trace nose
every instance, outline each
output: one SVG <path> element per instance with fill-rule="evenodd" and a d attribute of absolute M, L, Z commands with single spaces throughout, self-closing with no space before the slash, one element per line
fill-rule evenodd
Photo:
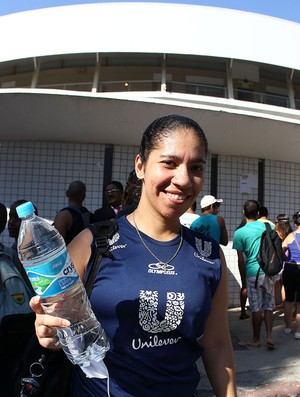
<path fill-rule="evenodd" d="M 186 166 L 182 166 L 177 168 L 174 176 L 172 180 L 172 181 L 174 184 L 185 188 L 188 187 L 192 186 L 192 179 L 191 174 Z"/>

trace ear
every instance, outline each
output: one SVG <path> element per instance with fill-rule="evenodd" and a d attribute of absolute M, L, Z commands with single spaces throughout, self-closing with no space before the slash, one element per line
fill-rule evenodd
<path fill-rule="evenodd" d="M 136 156 L 135 163 L 135 171 L 138 179 L 142 180 L 143 178 L 144 180 L 144 165 L 139 154 Z"/>

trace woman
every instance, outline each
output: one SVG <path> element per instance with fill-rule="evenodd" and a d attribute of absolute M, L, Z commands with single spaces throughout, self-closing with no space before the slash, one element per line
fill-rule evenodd
<path fill-rule="evenodd" d="M 287 235 L 293 231 L 291 225 L 290 226 L 290 221 L 288 215 L 284 214 L 279 214 L 276 218 L 275 225 L 275 229 L 282 241 L 287 237 Z"/>
<path fill-rule="evenodd" d="M 87 379 L 79 367 L 75 368 L 71 388 L 71 396 L 150 397 L 193 397 L 200 379 L 196 366 L 196 360 L 202 355 L 206 370 L 216 395 L 220 397 L 236 397 L 236 392 L 233 365 L 233 355 L 227 316 L 227 272 L 224 257 L 217 243 L 180 225 L 179 217 L 192 205 L 202 188 L 208 147 L 204 133 L 197 123 L 183 116 L 172 115 L 156 119 L 145 131 L 135 163 L 135 171 L 142 184 L 141 196 L 137 209 L 132 213 L 117 220 L 119 228 L 118 234 L 111 248 L 115 259 L 103 259 L 91 296 L 91 303 L 94 311 L 108 335 L 111 347 L 105 358 L 109 379 Z M 30 303 L 37 314 L 36 331 L 41 344 L 54 349 L 56 328 L 68 325 L 64 320 L 44 315 L 37 297 Z M 86 229 L 72 241 L 68 248 L 75 266 L 82 279 L 86 278 L 93 240 L 91 232 Z"/>
<path fill-rule="evenodd" d="M 276 217 L 275 224 L 275 229 L 282 241 L 284 241 L 288 234 L 292 232 L 293 231 L 290 222 L 288 215 L 283 213 L 284 214 L 280 214 Z M 285 300 L 283 284 L 282 279 L 282 272 L 281 272 L 276 276 L 276 280 L 274 288 L 275 299 L 275 303 L 277 308 L 281 308 L 284 307 L 284 303 L 283 303 Z"/>
<path fill-rule="evenodd" d="M 283 251 L 288 251 L 288 260 L 284 265 L 284 269 L 282 275 L 282 279 L 285 292 L 284 315 L 285 325 L 286 327 L 284 332 L 289 335 L 292 331 L 292 322 L 294 306 L 296 300 L 296 331 L 294 335 L 295 339 L 300 339 L 300 212 L 296 212 L 293 216 L 293 220 L 296 226 L 296 230 L 288 235 L 284 240 L 282 244 Z"/>

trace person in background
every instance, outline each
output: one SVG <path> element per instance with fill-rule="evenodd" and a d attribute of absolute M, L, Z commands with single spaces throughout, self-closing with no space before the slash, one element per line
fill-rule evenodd
<path fill-rule="evenodd" d="M 211 195 L 205 195 L 200 202 L 202 215 L 191 224 L 190 228 L 195 231 L 200 232 L 214 239 L 220 244 L 226 246 L 228 243 L 228 234 L 223 216 L 218 215 L 220 206 L 223 201 L 222 199 L 217 199 Z"/>
<path fill-rule="evenodd" d="M 191 225 L 197 218 L 198 220 L 199 216 L 196 212 L 197 205 L 196 200 L 189 209 L 179 218 L 182 225 L 188 227 L 189 229 Z"/>
<path fill-rule="evenodd" d="M 296 212 L 293 216 L 293 221 L 296 227 L 295 231 L 291 232 L 284 240 L 282 245 L 283 249 L 287 254 L 287 261 L 285 262 L 282 277 L 285 293 L 285 301 L 284 305 L 285 321 L 286 327 L 284 331 L 286 335 L 292 333 L 292 321 L 294 306 L 296 301 L 296 330 L 294 334 L 294 339 L 300 340 L 300 212 Z"/>
<path fill-rule="evenodd" d="M 247 293 L 249 301 L 250 309 L 252 313 L 252 327 L 253 335 L 252 339 L 241 341 L 240 345 L 244 346 L 261 347 L 261 329 L 262 321 L 265 320 L 267 336 L 266 341 L 266 346 L 270 349 L 274 349 L 275 345 L 272 338 L 273 318 L 273 310 L 275 305 L 274 292 L 274 283 L 272 279 L 264 274 L 257 260 L 257 256 L 259 251 L 262 233 L 265 231 L 265 225 L 261 222 L 257 221 L 260 206 L 258 202 L 254 200 L 249 200 L 244 203 L 244 213 L 247 223 L 242 227 L 235 231 L 233 241 L 233 249 L 237 249 L 239 267 L 244 267 L 244 271 L 246 275 L 246 281 Z M 260 270 L 256 288 L 256 278 L 258 270 Z M 246 258 L 246 263 L 244 263 L 244 254 Z"/>
<path fill-rule="evenodd" d="M 116 217 L 120 217 L 124 215 L 127 215 L 132 212 L 137 208 L 138 203 L 140 199 L 141 191 L 141 182 L 137 177 L 134 169 L 129 173 L 128 177 L 127 182 L 125 189 L 122 205 L 122 209 L 116 214 Z"/>
<path fill-rule="evenodd" d="M 289 234 L 293 232 L 293 230 L 291 226 L 289 217 L 288 215 L 283 213 L 284 214 L 281 214 L 277 215 L 275 222 L 275 229 L 282 241 L 286 240 L 285 239 L 288 235 Z"/>
<path fill-rule="evenodd" d="M 136 174 L 143 184 L 138 208 L 130 214 L 117 219 L 118 233 L 111 243 L 112 258 L 103 258 L 91 296 L 91 304 L 109 339 L 111 346 L 104 359 L 109 375 L 109 379 L 87 378 L 80 366 L 75 366 L 71 383 L 71 397 L 91 397 L 108 395 L 108 382 L 110 397 L 131 397 L 135 396 L 152 397 L 195 397 L 200 376 L 195 363 L 201 355 L 216 397 L 237 397 L 236 392 L 232 346 L 228 323 L 228 292 L 226 263 L 222 251 L 216 242 L 181 225 L 179 218 L 193 204 L 202 188 L 208 148 L 207 140 L 200 126 L 195 121 L 181 115 L 170 115 L 153 120 L 144 133 L 135 163 Z M 67 320 L 44 315 L 39 297 L 33 297 L 31 304 L 36 313 L 36 331 L 41 345 L 54 349 L 56 344 L 56 327 L 68 327 Z M 89 270 L 89 262 L 93 248 L 93 235 L 89 229 L 84 229 L 68 246 L 70 255 L 80 276 L 83 280 Z"/>
<path fill-rule="evenodd" d="M 17 241 L 18 239 L 21 222 L 21 220 L 18 215 L 16 211 L 16 208 L 20 205 L 28 201 L 29 200 L 21 199 L 16 201 L 10 206 L 8 223 L 7 223 L 9 234 L 10 237 L 14 238 L 14 242 L 11 247 L 13 250 L 17 252 Z M 17 264 L 16 264 L 21 275 L 28 286 L 33 292 L 32 286 L 24 269 L 18 259 Z M 35 214 L 38 215 L 38 211 L 37 207 L 33 204 L 35 209 Z"/>
<path fill-rule="evenodd" d="M 241 306 L 240 320 L 248 319 L 250 317 L 247 313 L 246 307 L 247 297 L 246 276 L 245 267 L 246 261 L 246 257 L 244 253 L 243 254 L 243 263 L 242 261 L 238 261 L 238 267 L 241 281 L 240 296 L 240 308 Z M 236 230 L 244 226 L 247 222 L 245 216 L 244 216 L 240 224 L 237 228 Z"/>
<path fill-rule="evenodd" d="M 14 372 L 30 337 L 35 334 L 33 325 L 35 317 L 29 305 L 29 301 L 34 294 L 32 288 L 30 288 L 20 274 L 20 265 L 17 253 L 14 249 L 7 247 L 0 243 L 0 363 L 1 397 L 11 397 L 13 393 L 13 386 L 16 381 Z M 4 231 L 7 221 L 7 210 L 4 204 L 0 202 L 0 235 Z"/>
<path fill-rule="evenodd" d="M 82 205 L 86 197 L 86 187 L 84 183 L 80 181 L 73 181 L 69 186 L 66 192 L 66 196 L 68 199 L 68 206 L 59 211 L 56 216 L 53 224 L 62 236 L 67 244 L 78 234 L 90 223 L 92 223 L 92 215 L 87 208 Z"/>
<path fill-rule="evenodd" d="M 122 209 L 122 205 L 124 193 L 124 189 L 122 183 L 118 181 L 111 181 L 106 185 L 105 190 L 105 194 L 107 203 L 101 208 L 97 209 L 94 213 L 94 222 L 103 221 L 116 218 L 116 216 L 121 209 Z"/>
<path fill-rule="evenodd" d="M 277 216 L 275 222 L 275 229 L 282 241 L 284 241 L 288 234 L 292 233 L 292 227 L 291 227 L 289 218 L 287 214 L 282 213 Z M 282 272 L 280 272 L 277 277 L 277 279 L 275 283 L 274 291 L 275 295 L 275 302 L 276 308 L 283 308 L 284 306 L 285 296 L 282 279 Z"/>
<path fill-rule="evenodd" d="M 5 266 L 9 268 L 9 267 L 13 267 L 19 273 L 23 276 L 24 273 L 26 276 L 24 281 L 26 281 L 30 287 L 31 295 L 33 295 L 33 291 L 31 287 L 30 283 L 24 270 L 18 259 L 18 255 L 15 249 L 7 247 L 0 243 L 0 261 L 3 267 Z M 2 203 L 0 203 L 0 236 L 5 229 L 7 222 L 7 211 L 6 206 Z M 20 313 L 22 310 L 23 303 L 24 298 L 24 294 L 20 294 Z M 18 302 L 17 291 L 14 298 L 13 296 L 12 299 L 16 299 L 16 305 Z M 24 314 L 31 310 L 28 309 L 28 299 L 27 302 L 27 312 L 25 309 Z M 4 280 L 3 275 L 1 275 L 0 279 L 1 283 Z M 23 288 L 23 283 L 19 283 L 16 285 L 22 285 Z M 1 267 L 0 270 L 4 270 Z M 0 312 L 1 310 L 1 304 L 0 306 Z M 2 302 L 0 296 L 0 301 Z"/>
<path fill-rule="evenodd" d="M 267 207 L 261 206 L 259 212 L 259 216 L 258 221 L 268 223 L 274 228 L 275 226 L 273 222 L 268 219 L 268 215 L 269 215 Z"/>
<path fill-rule="evenodd" d="M 21 220 L 18 215 L 16 211 L 16 208 L 20 205 L 27 202 L 28 200 L 21 199 L 16 201 L 10 206 L 9 215 L 8 226 L 9 236 L 15 240 L 13 244 L 12 243 L 12 247 L 16 252 L 17 248 L 17 241 L 19 233 L 20 226 L 21 224 Z M 35 214 L 38 215 L 38 211 L 35 205 L 34 206 L 35 210 Z"/>

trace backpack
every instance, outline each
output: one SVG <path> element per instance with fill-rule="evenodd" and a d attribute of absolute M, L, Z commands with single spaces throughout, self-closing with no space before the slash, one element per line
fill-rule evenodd
<path fill-rule="evenodd" d="M 265 222 L 266 230 L 262 234 L 261 238 L 259 251 L 257 256 L 257 260 L 261 268 L 267 276 L 273 276 L 279 274 L 283 268 L 284 258 L 284 254 L 282 248 L 282 241 L 277 232 L 271 228 L 269 223 Z M 260 272 L 259 268 L 256 277 L 255 287 L 257 287 L 257 282 Z"/>
<path fill-rule="evenodd" d="M 40 397 L 66 397 L 68 394 L 73 365 L 67 358 L 63 351 L 53 351 L 45 348 L 40 345 L 35 334 L 30 341 L 14 373 L 14 381 L 15 385 L 13 393 L 8 397 L 25 397 L 29 396 Z M 94 284 L 94 280 L 99 269 L 100 263 L 103 256 L 113 258 L 109 250 L 109 241 L 118 230 L 118 224 L 113 220 L 88 225 L 94 237 L 95 249 L 92 254 L 92 265 L 85 284 L 87 295 L 90 296 Z"/>

